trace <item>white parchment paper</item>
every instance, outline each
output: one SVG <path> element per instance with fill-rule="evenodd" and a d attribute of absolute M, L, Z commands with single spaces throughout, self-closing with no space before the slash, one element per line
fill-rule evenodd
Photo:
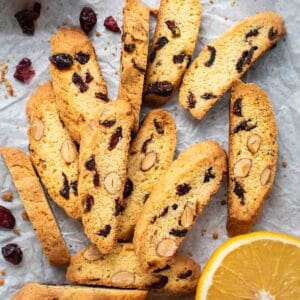
<path fill-rule="evenodd" d="M 300 90 L 300 41 L 299 37 L 300 11 L 300 2 L 296 0 L 235 0 L 203 0 L 203 17 L 196 50 L 196 54 L 208 43 L 216 38 L 238 21 L 263 10 L 272 10 L 284 15 L 288 34 L 276 47 L 270 51 L 253 66 L 244 77 L 244 81 L 256 83 L 268 93 L 273 104 L 279 129 L 279 153 L 278 169 L 273 191 L 265 206 L 261 218 L 253 230 L 265 230 L 280 231 L 300 236 Z M 123 0 L 65 1 L 60 0 L 42 1 L 41 15 L 37 22 L 35 35 L 31 37 L 23 35 L 14 17 L 15 13 L 27 5 L 32 5 L 34 1 L 0 0 L 0 62 L 9 59 L 7 77 L 12 83 L 16 96 L 4 99 L 6 93 L 4 85 L 0 83 L 0 146 L 13 146 L 27 152 L 28 142 L 26 131 L 28 126 L 25 114 L 25 107 L 28 99 L 37 86 L 51 77 L 48 70 L 50 50 L 49 37 L 64 24 L 79 26 L 78 18 L 83 5 L 90 5 L 98 14 L 98 22 L 95 30 L 91 35 L 108 88 L 110 98 L 116 98 L 119 80 L 120 36 L 104 29 L 103 22 L 106 16 L 113 15 L 121 26 Z M 0 287 L 0 300 L 9 299 L 13 293 L 27 282 L 34 281 L 48 283 L 66 283 L 64 269 L 50 266 L 43 254 L 39 243 L 30 224 L 20 217 L 24 208 L 2 159 L 0 157 L 0 195 L 7 191 L 15 193 L 13 203 L 7 203 L 0 200 L 0 204 L 12 209 L 17 221 L 16 226 L 21 232 L 20 237 L 7 230 L 0 229 L 0 247 L 11 241 L 22 246 L 24 256 L 21 264 L 17 266 L 9 265 L 0 254 L 0 270 L 6 270 L 5 284 Z M 207 139 L 214 139 L 227 149 L 228 129 L 228 96 L 218 103 L 202 121 L 194 120 L 187 112 L 182 110 L 175 95 L 171 101 L 163 107 L 176 118 L 178 139 L 177 154 L 192 144 Z M 226 199 L 225 185 L 207 208 L 185 240 L 182 250 L 200 263 L 202 267 L 215 248 L 227 239 L 226 230 L 226 205 L 221 205 L 221 201 Z M 70 220 L 61 209 L 51 202 L 54 211 L 65 239 L 72 253 L 76 253 L 81 248 L 88 243 L 79 222 Z M 28 84 L 19 83 L 13 79 L 14 68 L 24 56 L 32 60 L 36 74 Z M 145 0 L 145 2 L 154 7 L 158 4 L 158 0 Z M 218 240 L 212 237 L 213 233 L 218 233 Z M 95 31 L 101 32 L 101 36 L 96 38 Z M 282 168 L 282 162 L 286 162 L 288 167 Z M 143 108 L 143 115 L 150 108 Z"/>

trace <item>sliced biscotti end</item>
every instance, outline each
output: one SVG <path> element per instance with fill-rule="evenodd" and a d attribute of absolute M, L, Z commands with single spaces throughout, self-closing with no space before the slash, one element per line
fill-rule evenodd
<path fill-rule="evenodd" d="M 104 103 L 108 101 L 106 85 L 99 67 L 95 51 L 91 42 L 86 34 L 78 28 L 73 27 L 69 28 L 60 28 L 57 33 L 51 37 L 51 47 L 52 55 L 50 58 L 50 70 L 52 77 L 54 90 L 56 97 L 56 103 L 60 116 L 73 139 L 78 142 L 80 141 L 80 131 L 92 117 L 95 111 L 99 109 Z"/>
<path fill-rule="evenodd" d="M 160 179 L 154 188 L 149 198 L 143 208 L 143 214 L 141 214 L 135 227 L 134 240 L 135 249 L 141 265 L 144 270 L 151 271 L 162 268 L 174 260 L 174 255 L 187 233 L 210 200 L 219 188 L 224 174 L 227 169 L 227 165 L 226 152 L 215 142 L 211 141 L 207 141 L 200 144 L 193 145 L 181 154 L 172 164 L 168 170 Z"/>
<path fill-rule="evenodd" d="M 275 118 L 270 101 L 267 94 L 254 84 L 245 84 L 238 80 L 233 86 L 230 107 L 230 129 L 229 152 L 229 175 L 228 198 L 228 217 L 227 226 L 228 232 L 231 236 L 247 232 L 255 222 L 260 213 L 264 202 L 271 190 L 275 176 L 278 153 L 278 146 L 276 142 L 277 132 L 277 128 Z"/>
<path fill-rule="evenodd" d="M 194 117 L 201 120 L 211 108 L 231 86 L 235 80 L 240 78 L 259 57 L 269 49 L 285 34 L 285 30 L 283 18 L 278 14 L 271 12 L 264 12 L 248 18 L 240 22 L 216 40 L 205 47 L 194 61 L 185 74 L 180 90 L 179 97 L 179 101 L 182 107 L 189 110 Z"/>
<path fill-rule="evenodd" d="M 28 300 L 47 299 L 52 300 L 56 299 L 89 300 L 143 300 L 146 298 L 148 291 L 132 290 L 125 290 L 104 288 L 96 287 L 98 288 L 66 285 L 47 285 L 36 283 L 28 283 L 21 288 L 14 296 L 13 294 L 12 300 Z"/>
<path fill-rule="evenodd" d="M 70 255 L 54 216 L 49 205 L 39 181 L 36 176 L 29 157 L 21 151 L 14 148 L 0 148 L 0 154 L 4 159 L 20 197 L 23 203 L 32 225 L 44 252 L 51 265 L 60 265 L 67 264 L 70 259 Z"/>
<path fill-rule="evenodd" d="M 142 211 L 143 205 L 147 200 L 154 186 L 162 175 L 164 174 L 172 162 L 176 146 L 176 125 L 171 115 L 162 109 L 152 110 L 147 114 L 143 122 L 137 135 L 131 145 L 129 155 L 127 179 L 124 192 L 125 209 L 121 218 L 120 231 L 118 236 L 119 240 L 128 241 L 132 239 L 134 228 L 139 215 Z"/>
<path fill-rule="evenodd" d="M 100 253 L 96 246 L 90 246 L 82 250 L 70 259 L 71 261 L 66 274 L 67 279 L 73 283 L 88 285 L 106 286 L 122 288 L 150 289 L 157 291 L 173 293 L 190 293 L 195 290 L 200 274 L 200 267 L 196 262 L 189 258 L 179 255 L 175 256 L 174 263 L 153 273 L 149 273 L 142 270 L 132 244 L 126 243 L 119 243 L 109 254 L 105 255 Z"/>
<path fill-rule="evenodd" d="M 31 160 L 50 196 L 57 204 L 63 208 L 70 217 L 77 218 L 81 216 L 81 207 L 77 197 L 78 165 L 78 154 L 77 147 L 71 139 L 67 131 L 61 122 L 57 111 L 51 83 L 47 82 L 38 88 L 28 103 L 27 112 L 29 118 L 29 126 L 28 135 L 30 144 L 29 149 L 31 156 Z"/>
<path fill-rule="evenodd" d="M 145 81 L 144 96 L 144 100 L 156 106 L 162 105 L 167 102 L 170 97 L 178 87 L 181 82 L 184 73 L 190 63 L 191 57 L 193 54 L 197 39 L 200 25 L 202 12 L 201 1 L 197 0 L 173 0 L 175 1 L 161 0 L 157 20 L 157 24 L 151 51 L 149 57 L 149 62 Z"/>
<path fill-rule="evenodd" d="M 79 166 L 80 171 L 79 182 L 79 197 L 83 207 L 83 211 L 82 219 L 85 232 L 91 241 L 98 246 L 99 250 L 103 253 L 108 253 L 115 245 L 117 241 L 117 234 L 119 230 L 119 223 L 122 211 L 124 210 L 123 193 L 126 177 L 129 146 L 131 138 L 131 132 L 134 119 L 130 104 L 123 100 L 116 100 L 106 105 L 104 109 L 97 112 L 94 119 L 89 123 L 81 140 Z"/>

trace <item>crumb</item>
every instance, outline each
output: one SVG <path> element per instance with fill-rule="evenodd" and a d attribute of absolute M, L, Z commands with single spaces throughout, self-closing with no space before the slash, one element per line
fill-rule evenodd
<path fill-rule="evenodd" d="M 7 64 L 4 63 L 2 64 L 3 66 L 2 70 L 0 70 L 0 83 L 5 81 L 5 75 L 7 74 L 8 68 Z"/>
<path fill-rule="evenodd" d="M 227 204 L 227 200 L 221 200 L 221 205 L 223 205 L 223 206 Z"/>
<path fill-rule="evenodd" d="M 236 2 L 235 0 L 231 0 L 231 3 L 230 4 L 232 7 L 235 6 Z"/>
<path fill-rule="evenodd" d="M 8 192 L 4 193 L 1 197 L 4 201 L 11 202 L 13 199 L 13 193 L 11 192 Z"/>
<path fill-rule="evenodd" d="M 219 236 L 218 237 L 218 232 L 214 232 L 212 236 L 214 240 L 217 240 Z"/>
<path fill-rule="evenodd" d="M 117 55 L 115 53 L 111 53 L 113 54 L 111 55 L 115 57 Z"/>
<path fill-rule="evenodd" d="M 63 25 L 68 25 L 68 20 L 66 19 L 63 20 Z"/>
<path fill-rule="evenodd" d="M 29 221 L 29 217 L 26 211 L 23 211 L 21 215 L 22 219 L 25 221 Z"/>
<path fill-rule="evenodd" d="M 8 99 L 8 95 L 6 93 L 4 96 L 5 101 L 6 100 Z"/>
<path fill-rule="evenodd" d="M 209 2 L 210 4 L 214 4 L 213 0 L 210 0 Z"/>
<path fill-rule="evenodd" d="M 118 75 L 118 71 L 117 72 L 116 70 L 115 75 Z"/>
<path fill-rule="evenodd" d="M 96 37 L 100 37 L 101 33 L 97 31 L 95 34 Z"/>
<path fill-rule="evenodd" d="M 5 79 L 4 82 L 4 84 L 8 93 L 10 96 L 14 96 L 14 91 L 11 84 L 9 80 Z"/>
<path fill-rule="evenodd" d="M 107 49 L 107 47 L 104 47 L 105 52 Z"/>
<path fill-rule="evenodd" d="M 17 235 L 18 236 L 22 235 L 21 234 L 21 233 L 20 229 L 14 228 L 13 231 L 13 233 Z"/>
<path fill-rule="evenodd" d="M 191 257 L 194 255 L 190 252 L 187 252 L 187 255 Z"/>
<path fill-rule="evenodd" d="M 228 19 L 228 17 L 224 17 L 224 20 L 227 21 Z"/>
<path fill-rule="evenodd" d="M 6 276 L 7 274 L 5 270 L 0 270 L 0 275 L 2 276 Z"/>
<path fill-rule="evenodd" d="M 282 163 L 282 167 L 285 168 L 287 168 L 287 162 L 283 161 Z"/>
<path fill-rule="evenodd" d="M 206 229 L 202 229 L 201 232 L 201 236 L 204 236 L 205 232 L 206 234 Z"/>
<path fill-rule="evenodd" d="M 4 284 L 4 279 L 2 278 L 0 278 L 0 286 L 3 286 Z"/>

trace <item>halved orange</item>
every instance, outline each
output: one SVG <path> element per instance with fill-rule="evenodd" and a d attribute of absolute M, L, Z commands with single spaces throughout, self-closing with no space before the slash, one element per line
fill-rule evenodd
<path fill-rule="evenodd" d="M 228 240 L 216 250 L 209 260 L 204 269 L 197 288 L 196 300 L 300 300 L 300 239 L 285 234 L 268 232 L 257 232 L 238 236 Z"/>

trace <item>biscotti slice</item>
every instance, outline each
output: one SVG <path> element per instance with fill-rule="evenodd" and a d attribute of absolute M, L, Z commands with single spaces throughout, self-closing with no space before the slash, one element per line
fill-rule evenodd
<path fill-rule="evenodd" d="M 125 100 L 131 104 L 133 111 L 135 120 L 134 121 L 134 131 L 137 132 L 139 125 L 139 118 L 142 99 L 145 72 L 146 72 L 149 41 L 149 27 L 150 9 L 139 0 L 126 0 L 125 6 L 123 10 L 123 26 L 122 45 L 121 66 L 121 70 L 119 90 L 119 98 Z"/>
<path fill-rule="evenodd" d="M 30 125 L 28 132 L 29 141 L 30 143 L 29 148 L 31 155 L 31 160 L 50 196 L 57 204 L 63 208 L 70 217 L 77 218 L 81 216 L 82 211 L 80 202 L 77 196 L 78 168 L 78 158 L 77 147 L 71 139 L 67 131 L 64 127 L 59 118 L 55 103 L 55 98 L 52 87 L 51 82 L 46 82 L 37 89 L 32 96 L 27 105 L 27 114 Z"/>
<path fill-rule="evenodd" d="M 123 100 L 117 100 L 107 104 L 103 110 L 96 113 L 95 118 L 89 123 L 81 140 L 79 166 L 80 171 L 79 182 L 79 195 L 83 208 L 82 220 L 85 232 L 91 241 L 98 246 L 99 250 L 103 253 L 108 253 L 116 244 L 121 214 L 124 209 L 123 196 L 123 191 L 126 178 L 128 156 L 131 132 L 134 119 L 130 104 Z"/>
<path fill-rule="evenodd" d="M 70 256 L 68 249 L 64 241 L 59 228 L 53 215 L 38 179 L 31 164 L 30 159 L 26 154 L 14 148 L 0 148 L 0 153 L 4 159 L 20 197 L 24 205 L 32 225 L 44 252 L 51 264 L 58 265 L 66 264 L 69 262 Z"/>
<path fill-rule="evenodd" d="M 179 255 L 176 256 L 173 264 L 166 267 L 151 274 L 143 271 L 140 266 L 139 261 L 136 255 L 132 244 L 124 244 L 120 243 L 114 248 L 111 253 L 102 256 L 95 246 L 91 246 L 82 250 L 71 258 L 71 261 L 67 271 L 67 279 L 73 283 L 88 285 L 97 285 L 124 288 L 147 289 L 153 289 L 165 292 L 176 293 L 190 293 L 195 290 L 200 274 L 200 268 L 196 262 L 189 258 Z"/>
<path fill-rule="evenodd" d="M 77 28 L 61 28 L 55 35 L 51 37 L 51 44 L 52 56 L 49 58 L 51 62 L 50 69 L 52 77 L 54 90 L 56 97 L 56 104 L 61 118 L 73 139 L 78 142 L 80 141 L 80 133 L 82 129 L 93 116 L 94 112 L 102 107 L 107 100 L 108 102 L 106 85 L 103 78 L 98 64 L 96 55 L 92 44 L 88 37 L 84 32 Z"/>
<path fill-rule="evenodd" d="M 218 190 L 227 167 L 226 155 L 224 150 L 215 142 L 211 141 L 207 141 L 202 143 L 193 145 L 183 152 L 172 164 L 165 175 L 160 178 L 159 182 L 154 188 L 143 208 L 143 213 L 140 215 L 135 228 L 134 239 L 134 246 L 142 268 L 147 271 L 152 271 L 158 269 L 164 268 L 174 260 L 174 255 L 187 233 L 212 197 Z"/>
<path fill-rule="evenodd" d="M 59 285 L 46 285 L 35 283 L 28 283 L 19 290 L 12 298 L 12 300 L 144 300 L 147 295 L 147 291 L 133 290 L 125 290 L 105 288 L 83 287 L 79 286 Z"/>
<path fill-rule="evenodd" d="M 155 105 L 161 105 L 167 102 L 170 97 L 180 84 L 184 73 L 189 64 L 196 45 L 201 19 L 202 9 L 200 0 L 161 0 L 157 20 L 156 30 L 154 36 L 152 46 L 149 57 L 149 65 L 147 70 L 145 82 L 144 97 L 145 100 Z"/>
<path fill-rule="evenodd" d="M 233 86 L 232 91 L 230 107 L 230 126 L 229 149 L 229 175 L 228 198 L 228 216 L 227 229 L 230 236 L 248 232 L 257 219 L 265 201 L 271 190 L 275 176 L 278 151 L 278 146 L 276 142 L 277 132 L 276 122 L 270 101 L 267 94 L 262 90 L 253 84 L 245 84 L 238 80 Z"/>
<path fill-rule="evenodd" d="M 218 100 L 231 86 L 235 80 L 239 79 L 260 56 L 274 45 L 285 33 L 284 21 L 278 14 L 271 12 L 264 12 L 248 18 L 239 23 L 211 44 L 207 45 L 195 60 L 184 76 L 179 95 L 179 100 L 184 109 L 188 109 L 195 118 L 202 119 L 205 115 Z"/>
<path fill-rule="evenodd" d="M 118 238 L 123 241 L 127 241 L 132 239 L 135 224 L 139 216 L 142 212 L 143 205 L 147 200 L 154 186 L 172 163 L 176 146 L 176 124 L 170 114 L 163 110 L 157 109 L 148 113 L 137 135 L 131 145 L 129 155 L 127 179 L 124 192 L 125 209 L 121 217 L 121 223 Z"/>

